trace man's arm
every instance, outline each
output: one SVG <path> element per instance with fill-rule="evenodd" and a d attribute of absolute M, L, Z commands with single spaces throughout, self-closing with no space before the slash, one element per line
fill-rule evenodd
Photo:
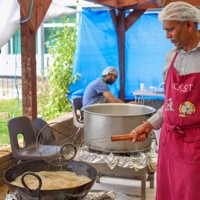
<path fill-rule="evenodd" d="M 107 100 L 107 103 L 125 103 L 123 101 L 115 97 L 110 91 L 105 91 L 107 92 L 103 92 L 103 96 L 105 96 Z"/>

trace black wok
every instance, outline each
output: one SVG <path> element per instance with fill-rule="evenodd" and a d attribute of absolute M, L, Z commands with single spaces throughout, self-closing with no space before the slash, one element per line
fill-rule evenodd
<path fill-rule="evenodd" d="M 31 172 L 48 171 L 59 171 L 62 169 L 59 167 L 47 164 L 46 162 L 41 160 L 36 160 L 38 161 L 30 161 L 15 165 L 11 167 L 7 170 L 6 171 L 4 175 L 4 178 L 11 192 L 15 195 L 18 200 L 82 200 L 87 194 L 90 190 L 94 183 L 96 178 L 97 172 L 95 168 L 85 163 L 77 161 L 72 161 L 66 165 L 62 167 L 63 172 L 64 171 L 70 171 L 74 172 L 79 175 L 84 175 L 90 178 L 91 180 L 90 182 L 78 187 L 62 189 L 52 190 L 40 190 L 41 186 L 40 184 L 37 189 L 33 190 L 31 189 L 25 185 L 25 188 L 13 185 L 11 182 L 13 181 L 19 176 L 25 173 Z M 38 179 L 39 183 L 42 179 Z"/>

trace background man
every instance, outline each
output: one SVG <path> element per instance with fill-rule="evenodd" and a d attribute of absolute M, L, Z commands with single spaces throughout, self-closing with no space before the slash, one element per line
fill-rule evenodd
<path fill-rule="evenodd" d="M 87 106 L 88 105 L 100 103 L 122 103 L 124 102 L 114 96 L 110 91 L 107 84 L 108 84 L 112 85 L 116 80 L 118 76 L 118 72 L 116 68 L 111 66 L 110 66 L 106 68 L 105 68 L 102 73 L 102 78 L 98 78 L 90 83 L 86 88 L 83 97 L 83 107 Z"/>

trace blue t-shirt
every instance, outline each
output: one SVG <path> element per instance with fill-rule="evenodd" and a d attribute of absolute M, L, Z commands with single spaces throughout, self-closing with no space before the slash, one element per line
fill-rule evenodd
<path fill-rule="evenodd" d="M 103 96 L 103 92 L 109 91 L 109 89 L 107 85 L 102 79 L 103 78 L 97 78 L 97 79 L 88 84 L 88 85 L 85 90 L 83 97 L 83 107 L 88 106 L 86 105 L 90 105 L 97 101 L 97 100 Z"/>

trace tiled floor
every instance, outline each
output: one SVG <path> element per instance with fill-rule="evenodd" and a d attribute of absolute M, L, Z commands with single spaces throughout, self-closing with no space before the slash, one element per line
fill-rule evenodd
<path fill-rule="evenodd" d="M 95 183 L 95 184 L 92 189 L 97 190 L 113 190 L 120 193 L 124 194 L 130 197 L 131 199 L 136 200 L 140 200 L 140 186 L 141 182 L 139 180 L 135 180 L 127 179 L 105 177 L 101 177 L 100 182 L 101 183 Z M 150 188 L 149 186 L 149 182 L 147 182 L 146 185 L 146 200 L 155 200 L 155 188 Z"/>

